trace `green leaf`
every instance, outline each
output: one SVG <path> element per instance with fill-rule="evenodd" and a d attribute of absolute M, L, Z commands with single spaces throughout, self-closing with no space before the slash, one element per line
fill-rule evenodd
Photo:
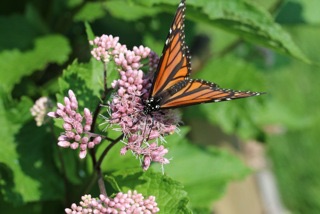
<path fill-rule="evenodd" d="M 266 46 L 278 51 L 292 56 L 305 62 L 309 62 L 308 58 L 304 55 L 298 46 L 294 42 L 291 37 L 279 24 L 275 23 L 270 14 L 265 10 L 254 4 L 251 4 L 245 1 L 239 0 L 230 1 L 220 0 L 215 1 L 197 1 L 196 6 L 201 6 L 203 14 L 199 14 L 199 11 L 194 10 L 188 14 L 188 11 L 186 17 L 190 17 L 194 19 L 203 21 L 215 26 L 219 27 L 236 34 L 246 40 Z"/>
<path fill-rule="evenodd" d="M 34 121 L 30 122 L 31 116 L 29 109 L 32 105 L 32 101 L 27 98 L 22 98 L 20 102 L 6 101 L 0 103 L 0 123 L 1 127 L 0 134 L 2 138 L 0 142 L 1 149 L 0 152 L 0 185 L 1 193 L 5 201 L 18 205 L 24 203 L 45 200 L 54 200 L 63 198 L 63 184 L 58 172 L 53 164 L 52 156 L 47 155 L 51 153 L 53 144 L 50 143 L 51 136 L 45 128 L 36 128 Z"/>
<path fill-rule="evenodd" d="M 312 25 L 316 25 L 319 24 L 320 16 L 317 9 L 320 7 L 320 2 L 318 1 L 314 1 L 294 0 L 290 0 L 285 3 L 277 15 L 276 20 L 278 22 L 286 24 L 302 24 L 307 23 Z"/>
<path fill-rule="evenodd" d="M 70 88 L 74 92 L 78 100 L 80 108 L 86 107 L 93 111 L 99 103 L 99 100 L 102 92 L 103 86 L 103 64 L 95 59 L 91 59 L 90 63 L 79 63 L 75 61 L 64 70 L 63 75 L 59 80 L 60 90 L 63 96 L 67 96 L 67 92 Z"/>
<path fill-rule="evenodd" d="M 93 40 L 95 37 L 95 36 L 89 23 L 87 22 L 83 23 L 85 24 L 85 27 L 88 40 L 89 41 Z"/>
<path fill-rule="evenodd" d="M 109 0 L 105 2 L 106 9 L 111 13 L 111 15 L 114 17 L 125 20 L 130 21 L 136 20 L 146 16 L 153 16 L 160 11 L 157 8 L 151 7 L 140 6 L 140 5 L 132 3 L 133 2 L 114 0 Z"/>
<path fill-rule="evenodd" d="M 10 16 L 0 16 L 0 50 L 16 48 L 23 49 L 25 49 L 31 46 L 33 41 L 39 33 L 36 28 L 30 21 L 26 19 L 26 17 L 19 15 L 14 15 Z"/>
<path fill-rule="evenodd" d="M 103 171 L 111 172 L 117 170 L 122 170 L 136 168 L 141 167 L 139 159 L 136 158 L 131 152 L 127 152 L 127 154 L 125 155 L 121 155 L 120 152 L 121 148 L 125 146 L 125 144 L 121 142 L 118 142 L 112 149 L 105 158 L 103 162 L 101 168 L 105 170 Z M 110 138 L 115 139 L 121 135 L 121 133 L 119 132 L 115 132 L 108 130 L 108 137 L 112 137 Z M 105 148 L 99 146 L 97 154 L 101 154 L 102 152 Z"/>
<path fill-rule="evenodd" d="M 108 87 L 111 87 L 111 83 L 115 80 L 120 78 L 120 75 L 117 69 L 117 66 L 114 61 L 110 61 L 107 65 L 107 74 L 108 78 L 107 79 L 107 83 Z"/>
<path fill-rule="evenodd" d="M 172 157 L 171 163 L 166 165 L 164 170 L 166 174 L 183 184 L 190 198 L 191 206 L 199 208 L 203 207 L 207 208 L 211 206 L 213 201 L 217 199 L 223 195 L 226 187 L 229 182 L 238 179 L 240 179 L 247 175 L 250 171 L 239 159 L 225 151 L 219 150 L 213 147 L 200 147 L 189 143 L 185 138 L 182 132 L 182 136 L 172 135 L 166 139 L 168 143 L 169 151 L 168 157 Z"/>
<path fill-rule="evenodd" d="M 18 50 L 4 51 L 0 53 L 0 70 L 2 71 L 0 75 L 0 82 L 2 82 L 2 89 L 7 92 L 11 91 L 15 84 L 19 83 L 22 77 L 27 76 L 31 74 L 37 70 L 41 70 L 45 68 L 49 63 L 54 63 L 61 64 L 66 61 L 71 50 L 70 49 L 68 42 L 65 37 L 57 35 L 51 35 L 40 38 L 35 41 L 35 46 L 33 50 L 22 52 Z"/>
<path fill-rule="evenodd" d="M 74 20 L 77 21 L 87 21 L 91 22 L 97 19 L 102 18 L 105 14 L 105 10 L 101 2 L 87 2 L 77 13 L 74 17 Z"/>
<path fill-rule="evenodd" d="M 212 1 L 202 0 L 194 1 L 187 2 L 186 18 L 206 23 L 213 26 L 218 27 L 235 34 L 248 41 L 269 47 L 275 50 L 292 56 L 305 62 L 310 62 L 308 58 L 304 55 L 298 46 L 294 42 L 291 37 L 280 25 L 276 23 L 268 12 L 264 9 L 255 4 L 250 3 L 242 0 L 235 0 L 231 1 L 221 0 Z M 138 4 L 152 6 L 152 5 L 161 3 L 170 4 L 170 7 L 162 4 L 159 6 L 166 11 L 172 11 L 172 1 L 170 2 L 166 0 L 151 1 L 143 0 L 134 0 Z"/>
<path fill-rule="evenodd" d="M 183 189 L 182 184 L 160 173 L 151 172 L 151 169 L 146 172 L 142 172 L 141 169 L 133 169 L 131 170 L 119 171 L 112 173 L 112 175 L 105 177 L 113 186 L 116 190 L 120 187 L 122 192 L 126 192 L 129 190 L 136 190 L 144 196 L 145 198 L 149 196 L 155 196 L 157 204 L 160 209 L 160 213 L 192 213 L 187 207 L 188 202 L 187 193 Z"/>
<path fill-rule="evenodd" d="M 66 0 L 66 3 L 68 7 L 73 8 L 81 4 L 82 2 L 83 4 L 83 0 Z"/>

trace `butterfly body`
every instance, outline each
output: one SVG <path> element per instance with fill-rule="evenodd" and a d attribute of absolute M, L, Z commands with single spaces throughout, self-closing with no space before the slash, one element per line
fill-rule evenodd
<path fill-rule="evenodd" d="M 143 101 L 144 107 L 144 112 L 147 114 L 165 109 L 177 108 L 180 107 L 212 102 L 219 102 L 259 95 L 262 94 L 258 92 L 242 91 L 237 91 L 229 89 L 222 89 L 216 84 L 208 81 L 190 78 L 191 70 L 191 57 L 187 45 L 185 44 L 184 23 L 186 5 L 185 4 L 185 0 L 181 0 L 177 10 L 172 24 L 161 56 L 153 80 L 150 93 L 148 99 Z"/>

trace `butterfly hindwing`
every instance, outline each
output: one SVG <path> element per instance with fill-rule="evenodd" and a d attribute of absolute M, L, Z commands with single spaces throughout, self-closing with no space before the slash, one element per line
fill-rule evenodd
<path fill-rule="evenodd" d="M 188 106 L 202 103 L 217 102 L 225 101 L 242 98 L 259 95 L 261 93 L 253 92 L 236 91 L 229 89 L 221 89 L 217 84 L 201 80 L 195 80 L 189 79 L 184 87 L 171 96 L 167 99 L 163 101 L 161 105 L 161 109 L 181 107 L 184 106 Z"/>

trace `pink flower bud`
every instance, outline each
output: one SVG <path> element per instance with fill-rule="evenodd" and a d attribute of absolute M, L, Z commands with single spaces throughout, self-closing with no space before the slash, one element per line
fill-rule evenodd
<path fill-rule="evenodd" d="M 67 136 L 63 135 L 61 135 L 58 137 L 58 141 L 65 141 L 69 140 Z"/>
<path fill-rule="evenodd" d="M 94 144 L 99 144 L 100 143 L 102 139 L 101 136 L 98 136 L 93 139 Z"/>
<path fill-rule="evenodd" d="M 70 146 L 70 142 L 68 141 L 59 141 L 58 144 L 60 147 L 67 148 Z"/>
<path fill-rule="evenodd" d="M 70 148 L 74 150 L 78 148 L 79 146 L 80 145 L 76 142 L 75 142 L 71 144 L 70 147 Z"/>
<path fill-rule="evenodd" d="M 87 144 L 89 140 L 89 138 L 87 137 L 83 137 L 81 141 L 82 144 Z"/>
<path fill-rule="evenodd" d="M 122 149 L 121 147 L 120 153 L 121 155 L 125 155 L 128 150 L 128 148 L 127 147 L 123 147 Z"/>
<path fill-rule="evenodd" d="M 81 150 L 83 151 L 80 151 L 79 155 L 80 159 L 82 159 L 86 157 L 87 151 L 85 150 Z"/>
<path fill-rule="evenodd" d="M 75 141 L 80 141 L 81 140 L 81 136 L 78 134 L 76 134 L 74 138 Z"/>
<path fill-rule="evenodd" d="M 57 118 L 59 116 L 54 112 L 50 112 L 46 114 L 48 115 L 47 116 L 54 118 Z"/>
<path fill-rule="evenodd" d="M 91 127 L 90 125 L 85 125 L 84 128 L 85 133 L 86 132 L 90 131 Z"/>
<path fill-rule="evenodd" d="M 70 107 L 71 103 L 70 99 L 68 97 L 64 97 L 64 101 L 66 108 L 67 106 Z"/>
<path fill-rule="evenodd" d="M 87 146 L 88 144 L 88 148 L 94 148 L 95 144 L 95 143 L 91 141 L 92 142 L 88 142 Z"/>
<path fill-rule="evenodd" d="M 145 156 L 143 162 L 143 170 L 145 170 L 146 171 L 149 167 L 151 163 L 151 159 L 150 156 Z"/>
<path fill-rule="evenodd" d="M 64 123 L 63 126 L 63 128 L 67 131 L 71 131 L 72 130 L 72 126 L 68 123 Z"/>
<path fill-rule="evenodd" d="M 65 134 L 67 138 L 72 139 L 75 137 L 75 133 L 70 131 L 67 131 Z"/>
<path fill-rule="evenodd" d="M 75 115 L 75 120 L 79 122 L 82 122 L 83 118 L 80 113 L 75 113 L 74 117 Z"/>
<path fill-rule="evenodd" d="M 74 127 L 76 131 L 78 134 L 82 134 L 83 132 L 83 126 L 79 123 L 73 125 L 76 127 Z"/>

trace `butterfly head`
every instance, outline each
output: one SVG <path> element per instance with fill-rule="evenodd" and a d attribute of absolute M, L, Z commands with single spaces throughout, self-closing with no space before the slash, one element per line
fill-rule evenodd
<path fill-rule="evenodd" d="M 144 106 L 144 110 L 143 110 L 145 114 L 150 114 L 152 112 L 160 110 L 160 101 L 158 98 L 157 100 L 152 97 L 148 99 L 144 101 L 143 100 Z"/>

